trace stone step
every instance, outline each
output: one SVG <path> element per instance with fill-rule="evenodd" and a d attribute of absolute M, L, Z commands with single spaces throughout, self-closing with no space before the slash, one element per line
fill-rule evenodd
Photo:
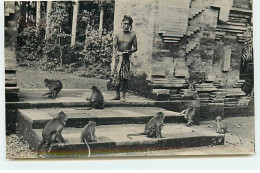
<path fill-rule="evenodd" d="M 5 101 L 8 102 L 18 102 L 19 100 L 19 88 L 17 87 L 5 87 Z"/>
<path fill-rule="evenodd" d="M 162 134 L 163 138 L 159 139 L 151 138 L 144 136 L 133 136 L 131 140 L 127 136 L 127 134 L 132 133 L 141 133 L 144 129 L 144 124 L 136 124 L 108 125 L 96 126 L 96 132 L 97 142 L 89 142 L 90 147 L 92 156 L 97 156 L 102 157 L 104 153 L 135 151 L 135 152 L 142 151 L 146 151 L 150 149 L 173 149 L 190 147 L 194 147 L 220 145 L 224 145 L 224 135 L 218 134 L 214 132 L 216 131 L 206 129 L 202 127 L 198 126 L 187 127 L 183 124 L 168 124 L 166 123 L 162 130 Z M 66 128 L 61 132 L 66 141 L 63 149 L 56 144 L 53 145 L 51 152 L 46 154 L 45 157 L 85 157 L 88 155 L 88 151 L 87 147 L 84 143 L 80 141 L 80 137 L 81 129 L 77 128 Z M 42 137 L 41 136 L 42 129 L 34 129 L 30 132 L 25 132 L 27 133 L 19 135 L 23 135 L 24 139 L 27 139 L 32 148 L 36 148 L 38 145 Z M 41 151 L 47 150 L 44 145 Z"/>
<path fill-rule="evenodd" d="M 226 97 L 235 97 L 246 96 L 246 94 L 240 89 L 242 88 L 230 88 L 226 89 L 218 89 L 218 91 L 226 92 L 226 94 L 227 92 Z"/>
<path fill-rule="evenodd" d="M 28 108 L 39 108 L 62 107 L 85 107 L 90 105 L 90 103 L 86 101 L 86 97 L 90 97 L 91 93 L 91 89 L 62 89 L 60 93 L 58 95 L 56 99 L 52 99 L 47 97 L 48 96 L 43 96 L 41 95 L 49 91 L 47 90 L 49 89 L 25 89 L 23 87 L 20 91 L 19 96 L 20 102 L 6 103 L 7 108 L 8 107 L 23 108 L 23 109 Z M 130 93 L 126 93 L 126 102 L 123 102 L 119 100 L 111 100 L 115 95 L 115 91 L 104 91 L 102 90 L 103 95 L 106 103 L 105 102 L 105 107 L 118 106 L 127 106 L 125 107 L 134 106 L 154 106 L 154 105 L 156 101 L 150 100 L 143 97 L 136 96 Z"/>
<path fill-rule="evenodd" d="M 68 118 L 66 125 L 66 127 L 72 127 L 81 128 L 85 126 L 90 120 L 94 120 L 98 125 L 127 124 L 131 124 L 133 123 L 138 124 L 147 123 L 152 117 L 156 115 L 157 112 L 163 112 L 165 116 L 165 123 L 174 122 L 185 122 L 184 117 L 179 114 L 178 112 L 168 111 L 164 109 L 155 107 L 112 107 L 106 108 L 102 110 L 95 109 L 87 110 L 81 107 L 82 108 L 57 108 L 35 109 L 18 109 L 19 119 L 19 123 L 23 124 L 27 124 L 30 128 L 35 129 L 42 129 L 46 124 L 49 121 L 53 118 L 56 117 L 59 112 L 62 111 L 67 114 Z"/>
<path fill-rule="evenodd" d="M 161 83 L 155 83 L 157 84 L 153 84 L 153 88 L 157 89 L 168 88 L 168 89 L 171 88 L 184 88 L 188 86 L 187 84 L 181 83 L 163 83 L 159 84 Z"/>
<path fill-rule="evenodd" d="M 5 86 L 8 87 L 16 87 L 17 85 L 17 78 L 15 73 L 6 73 L 5 76 Z"/>
<path fill-rule="evenodd" d="M 166 78 L 154 78 L 152 79 L 153 83 L 181 83 L 186 84 L 186 83 L 185 79 L 180 79 Z"/>

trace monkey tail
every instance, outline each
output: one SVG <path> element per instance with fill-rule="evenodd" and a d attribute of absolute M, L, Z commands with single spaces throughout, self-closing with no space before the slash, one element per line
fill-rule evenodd
<path fill-rule="evenodd" d="M 239 139 L 241 145 L 242 143 L 240 136 L 236 133 L 232 133 L 234 132 L 230 133 L 231 134 L 235 134 Z"/>
<path fill-rule="evenodd" d="M 137 136 L 146 135 L 144 132 L 142 133 L 132 134 L 128 134 L 127 137 L 131 139 L 133 139 L 129 136 Z"/>
<path fill-rule="evenodd" d="M 93 107 L 92 106 L 86 109 L 87 110 L 91 110 Z"/>
<path fill-rule="evenodd" d="M 91 154 L 91 150 L 88 143 L 87 142 L 85 138 L 84 141 L 88 149 L 89 153 L 88 152 L 88 156 L 89 158 Z"/>

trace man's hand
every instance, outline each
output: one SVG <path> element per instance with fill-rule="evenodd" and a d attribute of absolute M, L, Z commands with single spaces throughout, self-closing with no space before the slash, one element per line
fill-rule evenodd
<path fill-rule="evenodd" d="M 129 54 L 129 52 L 130 51 L 126 50 L 122 53 L 125 54 Z"/>

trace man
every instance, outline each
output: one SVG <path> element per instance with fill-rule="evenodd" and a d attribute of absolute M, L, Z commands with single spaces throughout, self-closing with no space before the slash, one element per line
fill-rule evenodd
<path fill-rule="evenodd" d="M 114 67 L 112 71 L 112 75 L 113 83 L 116 87 L 116 97 L 111 100 L 120 100 L 125 101 L 125 96 L 128 86 L 128 80 L 130 76 L 130 57 L 132 53 L 137 51 L 137 40 L 135 32 L 131 32 L 133 20 L 130 16 L 124 15 L 123 19 L 121 24 L 123 28 L 123 31 L 117 34 L 115 34 L 113 42 L 113 53 Z M 122 93 L 123 91 L 122 100 L 120 97 L 120 84 L 122 84 Z"/>

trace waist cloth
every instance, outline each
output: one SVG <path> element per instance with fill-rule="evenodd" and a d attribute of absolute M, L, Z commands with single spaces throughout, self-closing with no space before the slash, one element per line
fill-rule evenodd
<path fill-rule="evenodd" d="M 115 85 L 118 85 L 120 81 L 122 81 L 124 79 L 129 79 L 130 75 L 130 62 L 131 64 L 130 57 L 132 55 L 128 54 L 125 54 L 121 55 L 116 55 L 115 57 L 115 61 L 114 66 L 112 72 L 112 78 L 114 82 Z"/>

